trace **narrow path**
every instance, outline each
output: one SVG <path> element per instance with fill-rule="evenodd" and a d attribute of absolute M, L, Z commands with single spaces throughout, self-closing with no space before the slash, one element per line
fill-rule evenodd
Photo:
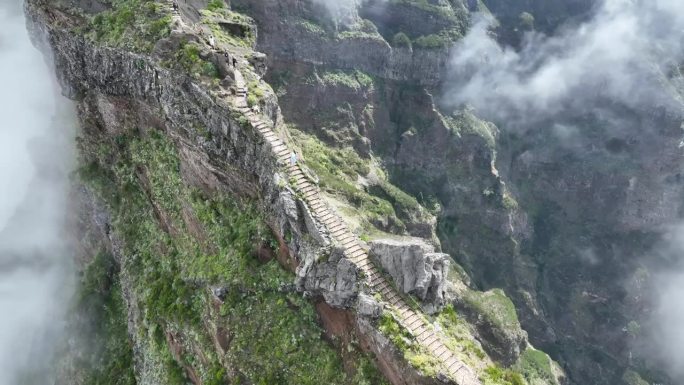
<path fill-rule="evenodd" d="M 344 221 L 322 200 L 320 191 L 316 185 L 312 184 L 299 164 L 289 165 L 291 150 L 271 128 L 271 123 L 260 118 L 247 104 L 247 88 L 243 75 L 235 67 L 235 77 L 236 95 L 232 104 L 248 118 L 252 127 L 260 133 L 271 146 L 280 163 L 287 168 L 288 175 L 295 183 L 295 187 L 305 200 L 316 220 L 325 225 L 332 238 L 343 247 L 345 256 L 364 272 L 368 285 L 385 301 L 396 308 L 399 316 L 398 322 L 411 333 L 422 346 L 442 363 L 451 377 L 460 385 L 481 385 L 477 375 L 457 357 L 443 342 L 445 337 L 428 324 L 424 317 L 413 310 L 385 277 L 377 269 L 357 237 L 347 226 Z M 182 28 L 185 26 L 181 13 L 173 9 L 173 0 L 164 0 L 172 12 L 172 21 Z"/>
<path fill-rule="evenodd" d="M 460 361 L 452 351 L 442 342 L 444 337 L 441 333 L 437 333 L 425 320 L 423 316 L 416 313 L 378 270 L 354 233 L 350 231 L 345 223 L 323 200 L 317 186 L 311 183 L 299 164 L 289 165 L 291 150 L 271 129 L 271 124 L 263 120 L 249 108 L 246 98 L 248 92 L 242 75 L 236 68 L 235 73 L 236 96 L 234 104 L 248 119 L 250 123 L 271 145 L 278 158 L 279 162 L 286 165 L 289 178 L 295 182 L 295 187 L 305 200 L 316 220 L 325 225 L 333 239 L 343 246 L 345 256 L 364 272 L 369 286 L 375 291 L 380 294 L 383 300 L 397 308 L 399 316 L 399 323 L 414 335 L 417 341 L 442 362 L 447 371 L 459 385 L 480 385 L 480 381 L 472 370 Z"/>

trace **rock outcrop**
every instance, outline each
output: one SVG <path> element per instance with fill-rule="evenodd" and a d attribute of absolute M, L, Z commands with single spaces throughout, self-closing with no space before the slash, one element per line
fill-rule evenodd
<path fill-rule="evenodd" d="M 439 311 L 445 304 L 446 281 L 449 269 L 450 259 L 448 254 L 434 252 L 434 247 L 419 239 L 395 240 L 387 239 L 373 240 L 370 244 L 370 254 L 393 279 L 399 290 L 405 293 L 414 295 L 423 301 L 423 306 L 426 311 L 431 312 Z"/>

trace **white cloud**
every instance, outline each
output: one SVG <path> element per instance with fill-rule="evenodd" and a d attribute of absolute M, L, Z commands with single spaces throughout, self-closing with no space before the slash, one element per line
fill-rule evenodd
<path fill-rule="evenodd" d="M 530 127 L 547 127 L 563 147 L 581 146 L 585 129 L 569 123 L 567 117 L 576 117 L 591 113 L 616 130 L 625 130 L 626 125 L 650 129 L 605 106 L 626 106 L 647 116 L 656 110 L 667 111 L 672 119 L 684 120 L 684 80 L 673 78 L 683 71 L 677 69 L 684 60 L 684 0 L 604 0 L 598 4 L 593 17 L 582 24 L 562 27 L 554 37 L 533 33 L 528 34 L 519 50 L 500 46 L 491 36 L 491 20 L 481 15 L 467 35 L 455 48 L 450 63 L 450 76 L 443 97 L 445 104 L 455 106 L 469 104 L 474 106 L 479 115 L 497 122 L 504 131 Z M 672 378 L 684 378 L 684 269 L 671 268 L 668 272 L 653 275 L 652 283 L 656 286 L 652 301 L 656 309 L 644 333 L 656 347 L 646 352 L 647 358 L 665 362 Z M 666 248 L 658 247 L 644 263 L 655 271 L 656 259 L 669 262 L 670 266 L 684 266 L 684 226 L 669 232 Z M 588 250 L 580 255 L 581 260 L 591 264 L 599 260 L 593 251 Z M 637 180 L 634 176 L 629 182 L 632 187 Z M 661 127 L 652 127 L 654 134 Z"/>
<path fill-rule="evenodd" d="M 525 123 L 538 118 L 547 118 L 564 111 L 579 111 L 591 108 L 599 96 L 624 103 L 629 106 L 665 106 L 669 108 L 682 108 L 674 104 L 671 92 L 660 81 L 672 64 L 680 62 L 684 57 L 684 2 L 672 0 L 605 0 L 591 20 L 578 26 L 563 29 L 555 36 L 549 37 L 533 33 L 527 35 L 521 50 L 516 51 L 508 47 L 500 47 L 491 37 L 489 31 L 491 20 L 481 17 L 463 41 L 459 43 L 451 60 L 451 81 L 448 85 L 444 100 L 455 105 L 465 103 L 473 105 L 481 114 L 494 119 L 516 123 Z"/>
<path fill-rule="evenodd" d="M 73 111 L 61 100 L 44 59 L 32 46 L 27 35 L 20 2 L 0 2 L 0 113 L 3 118 L 0 124 L 0 315 L 0 385 L 17 385 L 21 371 L 43 369 L 50 357 L 51 338 L 59 329 L 59 316 L 65 309 L 68 284 L 70 257 L 63 230 L 67 203 L 67 170 L 71 167 L 70 158 L 74 120 Z"/>

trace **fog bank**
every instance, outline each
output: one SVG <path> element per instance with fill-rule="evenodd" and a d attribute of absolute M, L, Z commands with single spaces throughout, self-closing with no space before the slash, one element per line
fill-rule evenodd
<path fill-rule="evenodd" d="M 493 19 L 483 15 L 475 15 L 472 29 L 454 49 L 449 68 L 449 78 L 441 101 L 448 107 L 472 106 L 479 115 L 497 123 L 502 130 L 520 132 L 530 128 L 552 130 L 559 143 L 548 143 L 549 148 L 566 143 L 570 149 L 574 140 L 591 149 L 590 121 L 614 133 L 628 132 L 629 128 L 645 141 L 660 135 L 665 128 L 652 123 L 661 121 L 649 118 L 662 115 L 676 124 L 684 118 L 684 3 L 680 0 L 599 0 L 592 18 L 581 24 L 562 27 L 553 37 L 530 31 L 519 49 L 499 46 L 493 34 Z M 684 379 L 684 236 L 684 227 L 676 227 L 665 234 L 663 241 L 650 256 L 644 256 L 643 263 L 649 270 L 652 317 L 643 320 L 646 331 L 635 324 L 634 330 L 650 339 L 648 352 L 642 352 L 648 359 L 663 362 L 674 380 Z M 583 150 L 578 144 L 578 157 Z M 623 111 L 635 111 L 632 116 Z M 640 122 L 635 116 L 645 117 Z M 578 117 L 591 117 L 581 121 Z"/>
<path fill-rule="evenodd" d="M 528 33 L 520 50 L 499 46 L 489 32 L 494 21 L 484 16 L 476 17 L 473 28 L 457 48 L 451 60 L 451 79 L 445 95 L 445 101 L 453 105 L 470 104 L 481 114 L 491 119 L 522 125 L 554 116 L 563 112 L 579 112 L 595 110 L 597 100 L 608 99 L 636 108 L 661 107 L 682 112 L 676 90 L 665 84 L 667 78 L 677 76 L 676 67 L 684 57 L 684 4 L 679 0 L 603 0 L 590 21 L 579 25 L 562 28 L 556 36 L 547 36 L 537 33 Z"/>
<path fill-rule="evenodd" d="M 49 69 L 40 53 L 35 50 L 28 38 L 20 1 L 0 1 L 0 114 L 3 118 L 0 130 L 0 315 L 0 385 L 34 384 L 44 385 L 52 382 L 46 371 L 51 361 L 52 342 L 60 333 L 62 316 L 66 308 L 71 286 L 71 257 L 65 229 L 67 204 L 68 174 L 73 165 L 71 159 L 75 121 L 73 107 L 59 95 Z"/>

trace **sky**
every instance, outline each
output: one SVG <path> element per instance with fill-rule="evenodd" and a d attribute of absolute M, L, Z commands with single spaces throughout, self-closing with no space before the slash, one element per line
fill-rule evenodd
<path fill-rule="evenodd" d="M 49 362 L 53 338 L 59 333 L 61 315 L 65 312 L 70 284 L 70 256 L 64 230 L 67 201 L 68 173 L 72 166 L 72 151 L 74 119 L 73 107 L 60 96 L 50 70 L 39 52 L 33 48 L 28 38 L 21 8 L 22 1 L 0 0 L 0 114 L 0 189 L 0 315 L 0 385 L 35 384 L 45 385 L 41 380 L 25 382 L 26 370 L 40 369 Z"/>

